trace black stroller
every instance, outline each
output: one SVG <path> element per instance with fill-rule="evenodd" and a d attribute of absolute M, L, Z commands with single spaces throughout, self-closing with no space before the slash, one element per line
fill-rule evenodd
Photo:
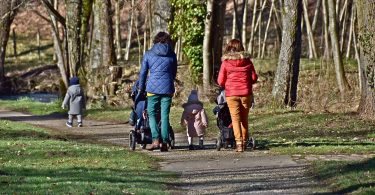
<path fill-rule="evenodd" d="M 134 151 L 137 143 L 140 144 L 142 149 L 145 149 L 147 144 L 152 144 L 152 139 L 151 130 L 149 124 L 149 119 L 147 113 L 147 99 L 145 94 L 138 94 L 137 86 L 139 85 L 137 80 L 132 88 L 132 92 L 131 97 L 134 103 L 131 114 L 129 120 L 130 125 L 134 126 L 134 129 L 130 131 L 129 136 L 129 148 Z M 174 131 L 170 125 L 169 127 L 169 140 L 168 144 L 170 149 L 174 149 L 175 143 Z M 158 124 L 160 129 L 161 122 L 160 121 L 160 112 L 157 118 L 159 122 Z"/>
<path fill-rule="evenodd" d="M 226 91 L 222 90 L 217 98 L 217 102 L 216 100 L 217 105 L 213 110 L 214 114 L 216 115 L 217 121 L 217 125 L 220 131 L 218 137 L 216 141 L 216 148 L 219 152 L 223 146 L 225 149 L 230 148 L 228 147 L 235 148 L 235 140 L 230 113 L 229 108 L 225 99 L 225 92 Z M 254 149 L 255 147 L 255 139 L 252 137 L 250 137 L 246 144 L 248 148 L 250 148 Z"/>

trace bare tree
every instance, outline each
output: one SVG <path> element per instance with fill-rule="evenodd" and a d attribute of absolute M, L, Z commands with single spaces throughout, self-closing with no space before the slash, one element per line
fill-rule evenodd
<path fill-rule="evenodd" d="M 119 60 L 123 59 L 122 58 L 121 38 L 121 17 L 120 17 L 123 1 L 121 0 L 116 0 L 115 3 L 115 32 L 116 50 L 116 58 Z"/>
<path fill-rule="evenodd" d="M 212 67 L 213 62 L 212 57 L 212 49 L 211 51 L 212 45 L 212 34 L 213 26 L 212 28 L 213 19 L 213 15 L 214 1 L 216 0 L 207 0 L 207 12 L 205 20 L 205 29 L 204 33 L 203 50 L 203 85 L 204 91 L 208 91 L 209 87 L 210 88 L 212 75 L 213 65 Z"/>
<path fill-rule="evenodd" d="M 335 66 L 335 70 L 337 82 L 339 89 L 342 95 L 344 95 L 345 91 L 350 88 L 349 84 L 346 78 L 345 73 L 344 67 L 343 65 L 341 53 L 339 44 L 338 33 L 337 21 L 335 9 L 335 1 L 333 0 L 328 0 L 329 24 L 329 29 L 330 33 L 333 56 Z"/>
<path fill-rule="evenodd" d="M 95 0 L 94 5 L 94 12 L 93 29 L 92 51 L 90 52 L 91 56 L 91 62 L 92 68 L 97 68 L 101 66 L 111 66 L 116 64 L 115 50 L 113 40 L 112 18 L 110 14 L 111 4 L 111 0 Z"/>
<path fill-rule="evenodd" d="M 0 81 L 4 80 L 4 69 L 6 50 L 7 44 L 9 37 L 10 31 L 10 27 L 12 23 L 18 7 L 21 2 L 17 0 L 0 0 Z"/>
<path fill-rule="evenodd" d="M 127 44 L 125 54 L 125 60 L 129 60 L 129 56 L 130 50 L 131 42 L 133 31 L 133 23 L 135 15 L 134 12 L 135 14 L 135 4 L 134 0 L 131 0 L 131 9 L 130 18 L 128 19 L 129 21 L 128 29 Z"/>
<path fill-rule="evenodd" d="M 364 117 L 373 119 L 375 115 L 375 51 L 373 48 L 375 44 L 375 23 L 374 19 L 375 11 L 375 1 L 358 0 L 356 2 L 358 22 L 359 37 L 361 68 L 362 78 L 361 76 L 362 89 L 361 98 L 358 110 L 359 114 Z"/>
<path fill-rule="evenodd" d="M 52 30 L 52 38 L 53 38 L 55 54 L 57 58 L 57 65 L 59 69 L 61 76 L 63 82 L 66 88 L 69 86 L 68 77 L 69 76 L 67 70 L 68 65 L 67 64 L 67 57 L 66 59 L 67 54 L 65 52 L 62 39 L 60 38 L 59 27 L 57 20 L 55 15 L 59 13 L 57 12 L 58 8 L 58 1 L 48 1 L 44 0 L 42 1 L 46 8 L 49 14 L 50 18 L 50 23 Z M 65 27 L 63 31 L 66 31 Z M 53 7 L 52 9 L 52 5 L 53 3 Z"/>
<path fill-rule="evenodd" d="M 248 0 L 243 0 L 243 9 L 242 26 L 242 30 L 241 28 L 242 32 L 241 34 L 242 38 L 242 43 L 246 51 L 247 43 L 246 45 L 247 37 L 247 20 L 248 16 L 247 18 L 248 6 Z"/>
<path fill-rule="evenodd" d="M 300 56 L 301 46 L 301 33 L 302 7 L 302 0 L 285 0 L 283 9 L 283 29 L 282 42 L 278 65 L 274 84 L 272 92 L 273 97 L 277 105 L 286 105 L 295 106 L 297 99 L 297 90 L 299 71 Z"/>
<path fill-rule="evenodd" d="M 82 0 L 67 0 L 65 1 L 66 5 L 66 18 L 67 34 L 67 38 L 69 55 L 69 59 L 68 59 L 70 67 L 70 76 L 77 76 L 78 70 L 81 65 L 81 60 L 80 56 L 81 48 L 81 28 L 82 20 L 81 22 L 82 12 Z"/>
<path fill-rule="evenodd" d="M 157 35 L 155 34 L 161 31 L 168 32 L 168 24 L 171 20 L 172 18 L 172 14 L 171 5 L 169 1 L 170 0 L 158 0 L 153 2 L 154 6 L 154 13 L 152 17 L 153 21 L 152 20 L 153 35 L 151 36 Z"/>

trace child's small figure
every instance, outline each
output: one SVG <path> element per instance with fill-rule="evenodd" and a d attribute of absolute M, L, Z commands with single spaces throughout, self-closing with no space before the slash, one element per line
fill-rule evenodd
<path fill-rule="evenodd" d="M 208 125 L 208 121 L 207 116 L 203 107 L 203 104 L 199 101 L 197 92 L 196 90 L 192 90 L 188 98 L 188 101 L 182 105 L 184 109 L 181 119 L 181 124 L 182 126 L 186 126 L 187 136 L 188 136 L 189 150 L 193 150 L 193 137 L 199 137 L 199 145 L 200 149 L 203 149 L 203 143 L 205 131 Z"/>
<path fill-rule="evenodd" d="M 68 114 L 69 114 L 68 120 L 65 124 L 69 127 L 73 127 L 73 117 L 77 115 L 77 119 L 78 127 L 82 127 L 82 121 L 83 109 L 85 109 L 85 99 L 84 92 L 79 83 L 79 78 L 77 77 L 72 77 L 70 80 L 69 85 L 70 85 L 68 89 L 67 90 L 62 106 L 63 109 L 68 108 L 69 108 Z"/>

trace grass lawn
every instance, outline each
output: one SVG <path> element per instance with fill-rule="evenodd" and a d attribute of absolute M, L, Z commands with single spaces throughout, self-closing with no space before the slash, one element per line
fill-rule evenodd
<path fill-rule="evenodd" d="M 361 161 L 348 162 L 338 161 L 318 161 L 314 162 L 311 169 L 311 173 L 316 176 L 317 179 L 323 182 L 327 185 L 329 189 L 333 191 L 337 194 L 375 194 L 375 158 L 365 160 Z"/>
<path fill-rule="evenodd" d="M 359 154 L 375 153 L 375 144 L 373 140 L 375 136 L 375 122 L 367 121 L 360 119 L 355 113 L 306 113 L 302 111 L 270 110 L 263 108 L 257 108 L 250 112 L 249 122 L 250 132 L 256 139 L 259 150 L 268 150 L 272 153 L 283 154 L 350 154 L 354 153 Z M 42 115 L 54 113 L 66 113 L 60 107 L 60 102 L 46 103 L 35 102 L 29 99 L 23 99 L 18 101 L 0 101 L 0 107 Z M 89 109 L 86 113 L 86 118 L 96 120 L 122 122 L 126 122 L 129 116 L 130 108 L 107 108 L 105 109 Z M 207 136 L 212 137 L 216 137 L 219 131 L 216 125 L 216 119 L 212 111 L 215 105 L 206 103 L 205 108 L 210 122 L 207 131 Z M 180 118 L 183 110 L 181 106 L 175 106 L 171 108 L 171 113 L 170 117 L 172 126 L 176 132 L 185 132 L 184 128 L 180 126 Z"/>
<path fill-rule="evenodd" d="M 167 182 L 176 177 L 173 174 L 165 172 L 155 171 L 156 159 L 141 153 L 131 152 L 121 147 L 96 145 L 63 140 L 54 139 L 49 135 L 48 131 L 21 123 L 0 120 L 0 194 L 116 194 L 164 194 Z"/>

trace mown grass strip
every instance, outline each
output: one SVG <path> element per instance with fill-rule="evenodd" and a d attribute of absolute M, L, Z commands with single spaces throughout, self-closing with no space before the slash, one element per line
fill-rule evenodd
<path fill-rule="evenodd" d="M 367 160 L 349 162 L 345 161 L 318 161 L 314 162 L 310 172 L 320 180 L 325 183 L 330 190 L 334 191 L 335 194 L 375 194 L 375 158 L 365 159 Z"/>
<path fill-rule="evenodd" d="M 157 159 L 141 153 L 131 152 L 121 147 L 109 146 L 105 146 L 94 144 L 79 143 L 74 141 L 63 141 L 50 138 L 49 133 L 45 130 L 20 123 L 2 120 L 0 122 L 0 194 L 103 194 L 163 194 L 169 181 L 175 178 L 174 174 L 155 170 Z"/>

